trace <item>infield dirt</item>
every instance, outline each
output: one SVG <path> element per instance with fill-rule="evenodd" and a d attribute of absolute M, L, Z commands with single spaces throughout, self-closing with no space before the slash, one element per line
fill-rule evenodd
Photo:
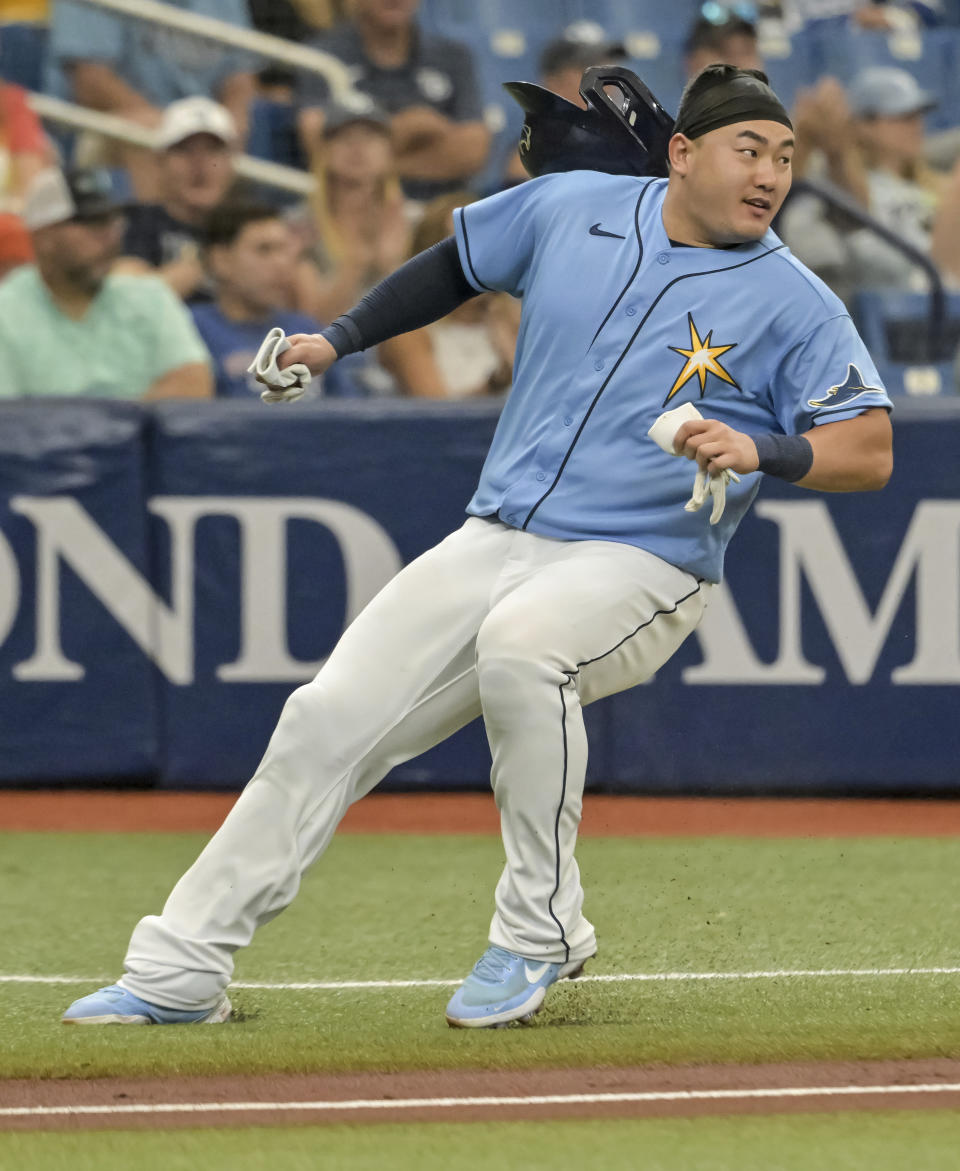
<path fill-rule="evenodd" d="M 900 836 L 955 836 L 960 834 L 960 801 L 904 799 L 661 798 L 586 794 L 580 836 L 715 836 L 802 837 L 891 835 Z M 87 791 L 0 791 L 0 831 L 29 832 L 166 832 L 214 832 L 236 800 L 236 794 Z M 391 833 L 446 834 L 499 832 L 499 819 L 491 794 L 390 793 L 370 795 L 349 809 L 337 833 Z"/>

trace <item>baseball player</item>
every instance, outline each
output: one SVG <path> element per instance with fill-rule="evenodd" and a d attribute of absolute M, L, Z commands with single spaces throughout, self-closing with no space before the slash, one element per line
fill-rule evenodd
<path fill-rule="evenodd" d="M 554 981 L 577 975 L 597 948 L 574 855 L 587 759 L 582 707 L 652 677 L 696 627 L 722 570 L 724 549 L 767 474 L 822 492 L 880 489 L 892 472 L 890 401 L 842 303 L 791 255 L 769 227 L 789 188 L 793 133 L 787 113 L 761 74 L 712 65 L 687 87 L 668 143 L 669 177 L 643 176 L 633 159 L 620 175 L 577 169 L 549 173 L 457 211 L 454 236 L 407 263 L 322 334 L 271 338 L 258 366 L 272 401 L 290 400 L 339 357 L 435 319 L 482 291 L 505 290 L 524 302 L 513 383 L 463 526 L 401 571 L 348 628 L 318 676 L 291 694 L 258 769 L 223 824 L 157 915 L 146 916 L 134 929 L 120 982 L 72 1004 L 63 1020 L 78 1023 L 218 1022 L 227 1019 L 234 952 L 294 899 L 302 875 L 323 852 L 345 810 L 389 772 L 482 714 L 492 754 L 492 787 L 500 813 L 506 864 L 496 889 L 488 948 L 449 1002 L 445 1015 L 452 1026 L 489 1027 L 531 1017 Z"/>

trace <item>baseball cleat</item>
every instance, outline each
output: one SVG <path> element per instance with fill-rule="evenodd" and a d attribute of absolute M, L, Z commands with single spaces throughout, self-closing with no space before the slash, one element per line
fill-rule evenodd
<path fill-rule="evenodd" d="M 497 946 L 490 946 L 446 1006 L 446 1020 L 451 1027 L 502 1027 L 514 1021 L 528 1022 L 540 1008 L 548 987 L 560 979 L 573 979 L 581 974 L 586 960 L 572 960 L 561 964 L 528 959 Z"/>
<path fill-rule="evenodd" d="M 62 1018 L 62 1023 L 86 1025 L 120 1024 L 131 1025 L 222 1023 L 229 1018 L 231 1011 L 230 1000 L 224 995 L 214 1008 L 189 1011 L 163 1007 L 143 1000 L 117 984 L 102 988 L 94 993 L 77 1000 L 67 1009 Z"/>

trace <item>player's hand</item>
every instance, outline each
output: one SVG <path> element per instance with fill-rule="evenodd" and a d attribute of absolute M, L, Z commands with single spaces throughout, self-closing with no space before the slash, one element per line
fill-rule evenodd
<path fill-rule="evenodd" d="M 700 470 L 715 477 L 725 470 L 741 473 L 758 471 L 759 459 L 755 444 L 751 437 L 732 428 L 718 420 L 697 419 L 684 422 L 678 430 L 674 438 L 674 449 L 677 454 L 696 461 Z"/>
<path fill-rule="evenodd" d="M 277 365 L 281 370 L 297 363 L 301 363 L 307 366 L 313 376 L 320 375 L 330 368 L 337 359 L 337 354 L 332 345 L 319 335 L 309 334 L 294 334 L 287 337 L 291 347 L 278 356 Z"/>
<path fill-rule="evenodd" d="M 291 343 L 281 327 L 272 327 L 264 338 L 248 370 L 266 388 L 260 396 L 263 401 L 272 405 L 280 403 L 287 404 L 295 402 L 303 396 L 313 376 L 312 372 L 304 362 L 299 362 L 289 356 L 293 352 Z"/>

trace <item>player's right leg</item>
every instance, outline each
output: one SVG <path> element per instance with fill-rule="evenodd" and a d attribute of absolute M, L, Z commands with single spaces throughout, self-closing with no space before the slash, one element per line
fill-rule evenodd
<path fill-rule="evenodd" d="M 685 572 L 640 549 L 612 541 L 563 542 L 528 534 L 518 536 L 518 545 L 526 544 L 525 572 L 496 598 L 477 638 L 478 684 L 493 761 L 491 779 L 500 814 L 506 864 L 497 888 L 488 949 L 447 1005 L 447 1020 L 457 1027 L 492 1027 L 527 1018 L 536 1012 L 553 982 L 575 976 L 596 950 L 595 930 L 583 913 L 583 891 L 575 853 L 588 755 L 582 705 L 640 682 L 661 668 L 700 620 L 709 588 Z"/>
<path fill-rule="evenodd" d="M 218 832 L 171 893 L 161 915 L 144 917 L 133 931 L 120 987 L 134 1000 L 111 1004 L 107 989 L 72 1005 L 63 1019 L 80 1023 L 149 1015 L 137 1006 L 142 1003 L 196 1023 L 222 1014 L 235 951 L 249 942 L 256 928 L 277 915 L 295 896 L 304 870 L 321 854 L 350 801 L 372 788 L 393 763 L 421 752 L 478 713 L 472 646 L 509 547 L 511 531 L 498 524 L 473 520 L 398 574 L 348 628 L 317 678 L 290 696 L 261 764 Z M 129 1023 L 168 1023 L 164 1018 Z"/>

